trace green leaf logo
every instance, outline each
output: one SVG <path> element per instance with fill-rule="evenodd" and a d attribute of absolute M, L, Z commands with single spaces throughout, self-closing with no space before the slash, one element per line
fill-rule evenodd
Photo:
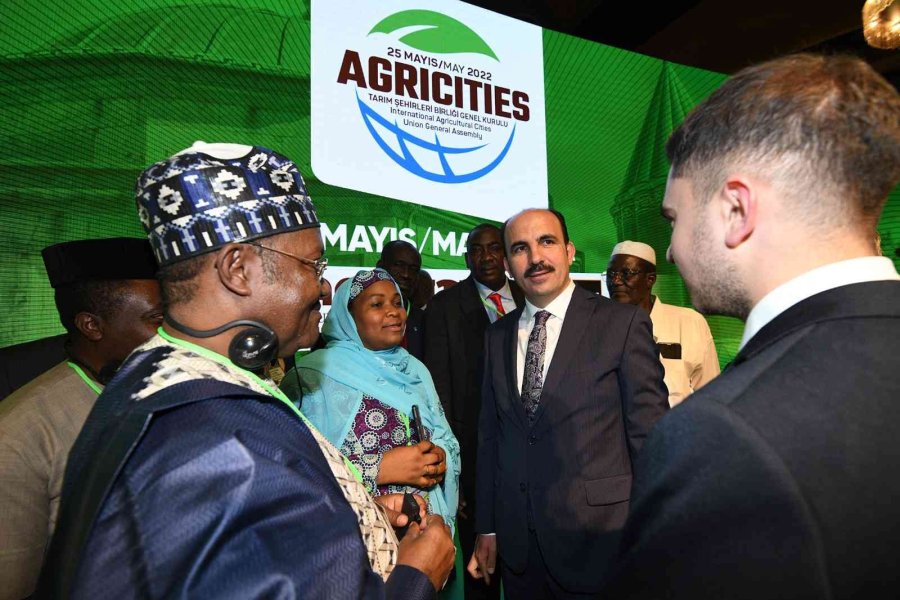
<path fill-rule="evenodd" d="M 375 25 L 369 33 L 382 33 L 389 34 L 401 29 L 413 27 L 420 28 L 402 36 L 398 40 L 409 46 L 421 51 L 439 54 L 448 54 L 468 52 L 481 54 L 499 61 L 492 49 L 478 34 L 462 22 L 438 12 L 426 10 L 406 10 L 388 16 Z"/>

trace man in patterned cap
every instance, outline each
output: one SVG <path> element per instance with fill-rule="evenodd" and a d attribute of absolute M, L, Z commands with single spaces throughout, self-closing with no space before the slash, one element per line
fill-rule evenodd
<path fill-rule="evenodd" d="M 439 517 L 428 517 L 421 528 L 413 523 L 399 545 L 391 525 L 404 525 L 408 518 L 376 505 L 337 452 L 306 420 L 281 391 L 252 372 L 278 356 L 288 356 L 317 338 L 324 257 L 317 216 L 299 171 L 289 159 L 262 147 L 202 143 L 146 169 L 135 189 L 139 213 L 160 264 L 159 277 L 165 303 L 165 323 L 157 335 L 137 350 L 104 392 L 73 449 L 65 481 L 60 520 L 39 581 L 38 597 L 302 597 L 431 598 L 451 571 L 454 549 L 448 530 Z M 387 508 L 399 509 L 401 496 L 386 499 Z"/>
<path fill-rule="evenodd" d="M 66 330 L 66 360 L 51 368 L 12 394 L 0 404 L 0 576 L 4 584 L 0 592 L 0 599 L 21 599 L 33 593 L 49 538 L 55 526 L 68 454 L 103 386 L 133 349 L 151 337 L 162 322 L 162 309 L 159 286 L 155 278 L 157 266 L 147 239 L 110 238 L 64 242 L 45 248 L 42 255 L 61 323 Z"/>

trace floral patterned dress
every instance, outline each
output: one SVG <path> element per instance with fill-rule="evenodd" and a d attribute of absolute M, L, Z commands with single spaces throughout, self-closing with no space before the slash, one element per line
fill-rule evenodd
<path fill-rule="evenodd" d="M 380 485 L 376 484 L 380 463 L 385 453 L 393 448 L 416 444 L 420 441 L 416 429 L 409 416 L 367 395 L 364 394 L 353 423 L 340 449 L 341 453 L 358 468 L 364 485 L 375 496 L 393 493 L 418 492 L 427 498 L 427 493 L 417 488 L 400 484 Z M 431 432 L 426 429 L 426 435 L 430 437 Z"/>

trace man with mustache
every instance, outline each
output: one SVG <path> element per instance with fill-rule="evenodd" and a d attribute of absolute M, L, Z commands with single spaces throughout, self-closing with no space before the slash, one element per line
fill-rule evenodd
<path fill-rule="evenodd" d="M 576 249 L 569 239 L 564 217 L 557 211 L 530 209 L 511 217 L 504 226 L 505 265 L 525 293 L 526 304 L 490 327 L 486 334 L 483 394 L 478 434 L 476 548 L 467 568 L 475 578 L 494 579 L 498 554 L 501 579 L 508 599 L 597 598 L 599 580 L 616 548 L 619 533 L 628 512 L 633 463 L 651 426 L 668 410 L 667 392 L 648 314 L 637 307 L 614 302 L 575 286 L 568 274 Z"/>
<path fill-rule="evenodd" d="M 463 555 L 471 556 L 475 539 L 474 521 L 476 493 L 475 461 L 477 450 L 477 427 L 481 401 L 484 337 L 487 326 L 524 304 L 524 297 L 518 285 L 507 278 L 503 263 L 505 255 L 499 227 L 483 222 L 473 228 L 467 238 L 465 260 L 471 274 L 466 279 L 436 295 L 426 311 L 425 363 L 430 371 L 448 419 L 461 447 L 460 508 L 457 522 Z M 465 598 L 498 598 L 500 585 L 496 579 L 488 586 L 465 576 Z"/>
<path fill-rule="evenodd" d="M 73 448 L 66 474 L 59 522 L 44 563 L 36 596 L 43 598 L 259 598 L 433 598 L 453 565 L 454 543 L 440 517 L 420 515 L 399 544 L 391 526 L 406 524 L 407 517 L 395 512 L 391 522 L 338 451 L 311 425 L 282 391 L 253 373 L 277 356 L 288 357 L 317 338 L 325 266 L 317 213 L 298 169 L 287 157 L 263 147 L 200 143 L 144 170 L 135 188 L 138 212 L 160 264 L 159 278 L 165 302 L 165 322 L 156 335 L 136 350 L 103 392 Z M 384 495 L 387 508 L 400 509 L 403 496 Z"/>
<path fill-rule="evenodd" d="M 639 306 L 650 314 L 654 336 L 665 371 L 665 381 L 669 394 L 670 407 L 674 406 L 715 377 L 720 371 L 715 345 L 707 322 L 700 314 L 689 308 L 665 304 L 651 292 L 656 281 L 656 254 L 654 248 L 642 242 L 627 240 L 615 245 L 606 270 L 606 284 L 612 300 Z"/>
<path fill-rule="evenodd" d="M 50 369 L 6 398 L 0 405 L 0 573 L 0 598 L 17 600 L 33 594 L 45 550 L 56 524 L 64 473 L 69 451 L 103 387 L 134 348 L 153 336 L 163 317 L 159 286 L 155 278 L 157 266 L 147 239 L 109 238 L 65 242 L 44 248 L 42 255 L 60 319 L 67 333 L 65 348 L 67 360 Z"/>

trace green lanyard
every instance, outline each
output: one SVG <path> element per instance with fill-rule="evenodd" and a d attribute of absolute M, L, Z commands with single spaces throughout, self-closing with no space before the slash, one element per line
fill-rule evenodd
<path fill-rule="evenodd" d="M 102 393 L 102 388 L 94 381 L 86 375 L 80 366 L 71 361 L 67 361 L 68 366 L 73 369 L 76 373 L 84 382 L 87 386 L 98 394 L 98 395 Z"/>
<path fill-rule="evenodd" d="M 166 340 L 175 345 L 180 346 L 223 365 L 230 369 L 238 367 L 228 358 L 208 349 L 184 340 L 172 337 L 161 326 L 158 330 L 158 334 Z M 249 371 L 241 369 L 243 373 L 258 384 L 272 396 L 278 399 L 298 415 L 308 428 L 318 431 L 308 419 L 286 395 L 283 391 L 276 387 L 271 386 L 255 374 Z M 359 482 L 363 483 L 362 475 L 357 467 L 341 454 L 345 464 Z"/>

